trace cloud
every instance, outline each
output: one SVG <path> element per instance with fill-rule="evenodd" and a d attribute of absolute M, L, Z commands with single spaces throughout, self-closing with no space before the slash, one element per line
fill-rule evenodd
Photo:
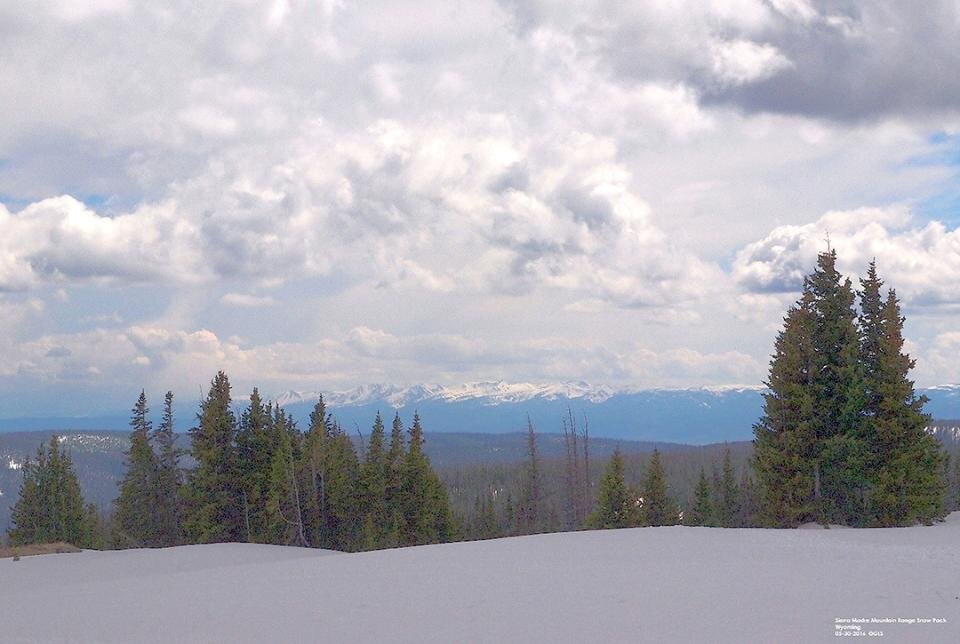
<path fill-rule="evenodd" d="M 0 369 L 27 389 L 95 393 L 152 378 L 164 388 L 226 365 L 236 378 L 282 387 L 324 379 L 345 387 L 368 381 L 575 380 L 681 385 L 758 381 L 783 310 L 828 234 L 853 273 L 875 254 L 885 275 L 928 320 L 910 328 L 921 354 L 955 323 L 943 313 L 956 305 L 955 230 L 890 204 L 924 203 L 955 190 L 955 143 L 939 133 L 956 131 L 955 10 L 937 1 L 922 15 L 892 3 L 853 4 L 782 0 L 557 3 L 549 0 L 344 2 L 307 0 L 227 3 L 33 0 L 0 10 L 0 359 Z"/>
<path fill-rule="evenodd" d="M 196 260 L 196 245 L 186 238 L 196 238 L 195 227 L 188 221 L 180 220 L 163 204 L 143 207 L 132 213 L 112 218 L 99 215 L 72 197 L 61 196 L 32 204 L 13 214 L 0 203 L 0 225 L 5 233 L 0 242 L 0 290 L 23 290 L 48 282 L 55 283 L 119 278 L 132 282 L 141 282 L 170 277 L 190 282 L 202 275 L 203 267 Z"/>
<path fill-rule="evenodd" d="M 96 281 L 205 283 L 218 279 L 250 278 L 271 283 L 340 273 L 357 283 L 411 287 L 433 291 L 522 293 L 541 288 L 557 289 L 630 307 L 672 307 L 699 297 L 702 281 L 718 270 L 673 246 L 654 223 L 649 207 L 630 188 L 631 173 L 617 160 L 612 141 L 582 133 L 534 150 L 529 139 L 515 135 L 502 114 L 471 114 L 461 123 L 416 128 L 385 120 L 343 139 L 323 126 L 297 140 L 293 152 L 273 164 L 261 157 L 229 153 L 161 201 L 108 218 L 70 197 L 49 198 L 14 213 L 0 209 L 0 221 L 10 233 L 3 242 L 0 286 L 12 291 L 48 283 Z M 220 302 L 233 306 L 254 304 L 253 300 L 228 293 Z M 503 179 L 516 172 L 521 162 L 524 182 Z"/>
<path fill-rule="evenodd" d="M 38 382 L 66 384 L 95 375 L 100 386 L 127 387 L 131 367 L 136 368 L 136 386 L 172 387 L 189 392 L 218 370 L 226 370 L 241 391 L 256 385 L 277 390 L 287 384 L 333 387 L 353 386 L 357 382 L 377 382 L 462 384 L 470 373 L 490 380 L 510 368 L 519 380 L 544 381 L 563 379 L 573 365 L 586 381 L 622 385 L 662 386 L 683 384 L 694 373 L 706 384 L 752 381 L 759 377 L 763 366 L 754 358 L 736 350 L 714 353 L 685 349 L 656 349 L 637 343 L 614 348 L 591 338 L 574 341 L 556 336 L 526 340 L 498 340 L 454 334 L 430 333 L 401 336 L 379 329 L 358 326 L 344 334 L 307 342 L 271 342 L 254 345 L 235 338 L 225 339 L 206 329 L 174 330 L 163 327 L 141 325 L 119 330 L 101 330 L 44 336 L 21 345 L 0 374 L 0 378 L 30 378 Z M 417 381 L 411 381 L 409 373 L 417 372 Z"/>
<path fill-rule="evenodd" d="M 623 83 L 657 81 L 687 85 L 708 104 L 731 105 L 746 111 L 795 114 L 841 121 L 866 121 L 895 116 L 957 114 L 960 109 L 960 82 L 952 71 L 960 62 L 960 57 L 954 44 L 960 35 L 957 3 L 945 0 L 927 3 L 922 13 L 894 0 L 867 3 L 745 0 L 719 3 L 688 2 L 606 3 L 581 3 L 575 11 L 561 3 L 534 0 L 527 2 L 504 2 L 522 33 L 550 27 L 575 35 L 577 45 L 596 53 Z"/>
<path fill-rule="evenodd" d="M 746 246 L 737 253 L 733 267 L 733 277 L 747 290 L 760 293 L 799 292 L 803 277 L 813 269 L 818 253 L 825 249 L 828 241 L 837 251 L 840 269 L 850 275 L 862 275 L 868 263 L 875 257 L 881 275 L 907 303 L 916 306 L 960 305 L 960 230 L 950 229 L 941 222 L 933 221 L 923 225 L 915 224 L 909 210 L 905 207 L 865 208 L 849 211 L 828 212 L 812 224 L 779 226 L 762 239 Z"/>
<path fill-rule="evenodd" d="M 220 297 L 220 302 L 228 306 L 247 308 L 268 307 L 276 304 L 276 300 L 270 296 L 258 296 L 250 294 L 236 293 L 227 293 Z"/>
<path fill-rule="evenodd" d="M 714 45 L 712 71 L 721 83 L 740 86 L 774 76 L 782 70 L 791 66 L 790 62 L 777 48 L 767 44 L 760 44 L 746 40 L 723 41 Z"/>
<path fill-rule="evenodd" d="M 756 83 L 727 88 L 714 94 L 711 99 L 735 104 L 745 109 L 800 114 L 840 120 L 863 120 L 895 115 L 904 116 L 951 113 L 955 115 L 960 109 L 960 80 L 950 71 L 960 64 L 960 55 L 954 45 L 960 33 L 960 10 L 954 2 L 943 0 L 926 4 L 923 12 L 912 11 L 908 6 L 891 0 L 871 3 L 797 3 L 781 4 L 783 20 L 765 34 L 793 65 Z"/>

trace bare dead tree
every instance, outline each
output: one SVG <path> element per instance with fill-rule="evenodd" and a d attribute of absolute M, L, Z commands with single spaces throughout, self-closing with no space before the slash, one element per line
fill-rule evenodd
<path fill-rule="evenodd" d="M 590 514 L 593 496 L 591 488 L 590 459 L 589 461 L 589 422 L 585 412 L 583 415 L 583 433 L 582 437 L 583 447 L 584 471 L 584 503 L 583 514 L 584 518 Z"/>

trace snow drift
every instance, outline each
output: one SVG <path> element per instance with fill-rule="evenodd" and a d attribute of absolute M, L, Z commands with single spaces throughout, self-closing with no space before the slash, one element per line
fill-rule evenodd
<path fill-rule="evenodd" d="M 960 636 L 960 513 L 955 513 L 944 523 L 929 527 L 863 530 L 778 530 L 671 527 L 564 533 L 349 554 L 265 545 L 225 544 L 146 550 L 51 555 L 0 561 L 0 637 L 3 641 L 166 642 L 530 642 L 817 642 L 835 638 L 840 625 L 848 633 L 856 623 L 836 619 L 931 619 L 912 623 L 859 623 L 863 633 L 882 630 L 884 642 L 957 642 Z"/>

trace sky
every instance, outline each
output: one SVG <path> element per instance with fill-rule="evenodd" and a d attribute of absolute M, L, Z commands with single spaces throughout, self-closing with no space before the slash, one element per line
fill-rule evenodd
<path fill-rule="evenodd" d="M 932 0 L 919 12 L 908 3 L 783 0 L 584 2 L 259 0 L 142 2 L 138 0 L 23 0 L 0 9 L 0 415 L 81 414 L 130 406 L 140 389 L 195 397 L 219 368 L 229 373 L 237 391 L 334 390 L 369 383 L 549 382 L 575 380 L 618 387 L 680 387 L 762 383 L 783 314 L 829 238 L 845 273 L 856 280 L 872 257 L 904 302 L 908 343 L 920 386 L 960 381 L 960 7 Z"/>

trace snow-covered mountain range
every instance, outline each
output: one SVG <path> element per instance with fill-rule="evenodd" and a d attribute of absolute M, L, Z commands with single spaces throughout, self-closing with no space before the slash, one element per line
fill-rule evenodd
<path fill-rule="evenodd" d="M 492 381 L 450 386 L 423 384 L 408 386 L 373 384 L 346 390 L 322 392 L 328 408 L 347 431 L 366 433 L 378 411 L 389 417 L 397 410 L 408 424 L 415 410 L 419 411 L 428 432 L 506 433 L 524 431 L 528 414 L 539 433 L 562 432 L 562 423 L 571 411 L 580 423 L 588 422 L 592 436 L 643 441 L 663 441 L 695 444 L 752 439 L 752 427 L 761 414 L 764 387 L 756 385 L 662 389 L 619 388 L 576 381 L 551 383 L 515 383 Z M 129 411 L 119 410 L 112 413 L 82 418 L 0 418 L 0 431 L 57 430 L 128 430 Z M 937 420 L 960 419 L 960 385 L 941 385 L 918 390 L 930 399 L 925 409 Z M 309 415 L 320 393 L 316 391 L 288 391 L 266 396 L 285 407 L 304 428 L 309 423 Z M 185 431 L 195 422 L 196 404 L 184 399 L 176 411 L 177 431 Z M 237 390 L 235 404 L 237 413 L 246 402 L 246 394 Z"/>
<path fill-rule="evenodd" d="M 753 425 L 761 414 L 763 386 L 737 385 L 717 387 L 660 389 L 619 388 L 582 382 L 540 383 L 511 383 L 495 381 L 471 383 L 450 387 L 438 385 L 395 386 L 391 385 L 369 385 L 346 391 L 322 392 L 328 407 L 346 429 L 366 432 L 377 412 L 390 416 L 397 410 L 407 423 L 415 410 L 419 412 L 428 431 L 498 433 L 523 431 L 528 414 L 539 432 L 560 432 L 564 420 L 571 411 L 580 423 L 588 422 L 592 435 L 634 440 L 665 441 L 697 444 L 751 439 Z M 926 409 L 937 419 L 960 418 L 960 385 L 944 385 L 920 391 L 931 399 Z M 273 398 L 304 423 L 320 392 L 287 391 Z"/>
<path fill-rule="evenodd" d="M 712 387 L 645 390 L 640 388 L 615 388 L 605 385 L 594 385 L 581 381 L 574 381 L 555 383 L 509 383 L 502 381 L 484 381 L 452 386 L 424 384 L 409 386 L 382 384 L 365 385 L 349 390 L 322 392 L 328 406 L 337 407 L 364 405 L 377 402 L 387 402 L 396 409 L 424 401 L 460 402 L 477 399 L 487 405 L 514 404 L 534 399 L 555 400 L 582 400 L 597 404 L 602 403 L 617 395 L 629 395 L 647 391 L 678 392 L 704 392 L 718 394 L 749 391 L 758 392 L 763 390 L 763 386 L 735 385 Z M 321 392 L 288 390 L 272 398 L 282 406 L 316 401 Z"/>

